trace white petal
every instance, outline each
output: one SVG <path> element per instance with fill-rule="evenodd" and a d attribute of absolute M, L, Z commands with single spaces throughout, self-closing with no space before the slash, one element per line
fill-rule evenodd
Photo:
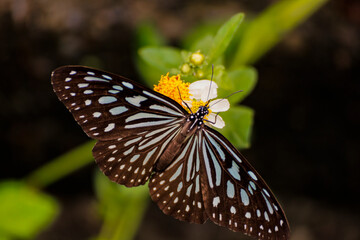
<path fill-rule="evenodd" d="M 229 110 L 230 106 L 230 104 L 228 100 L 226 99 L 217 99 L 212 101 L 209 108 L 212 110 L 210 111 L 217 112 L 223 112 Z"/>
<path fill-rule="evenodd" d="M 213 126 L 217 128 L 223 128 L 225 125 L 225 123 L 222 118 L 218 115 L 216 117 L 216 114 L 212 113 L 210 113 L 207 117 L 209 122 L 206 123 L 210 123 Z"/>
<path fill-rule="evenodd" d="M 202 100 L 204 102 L 217 97 L 217 89 L 218 87 L 216 83 L 212 81 L 208 80 L 200 80 L 190 84 L 189 89 L 189 93 L 191 94 L 193 98 Z M 210 86 L 211 84 L 211 89 L 209 92 Z"/>

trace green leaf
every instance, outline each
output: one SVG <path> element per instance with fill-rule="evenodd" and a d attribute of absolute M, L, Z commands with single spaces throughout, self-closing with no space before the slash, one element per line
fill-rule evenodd
<path fill-rule="evenodd" d="M 110 181 L 108 178 L 98 171 L 95 177 L 95 188 L 97 196 L 100 202 L 100 208 L 104 221 L 99 235 L 96 239 L 116 240 L 120 239 L 125 240 L 129 240 L 133 239 L 140 224 L 148 204 L 149 196 L 147 185 L 132 188 L 128 188 Z"/>
<path fill-rule="evenodd" d="M 206 55 L 210 50 L 213 45 L 214 40 L 212 35 L 205 35 L 205 36 L 199 39 L 193 43 L 190 49 L 190 51 L 194 52 L 200 50 L 200 52 Z"/>
<path fill-rule="evenodd" d="M 162 46 L 166 44 L 166 39 L 163 37 L 155 26 L 155 25 L 146 21 L 141 23 L 137 25 L 135 32 L 135 43 L 136 41 L 135 48 L 137 49 L 146 46 Z"/>
<path fill-rule="evenodd" d="M 282 39 L 285 34 L 294 28 L 310 16 L 315 11 L 324 4 L 328 0 L 283 0 L 275 3 L 263 12 L 246 27 L 242 36 L 243 37 L 239 44 L 237 51 L 231 66 L 231 70 L 242 65 L 251 64 L 258 60 L 263 55 Z"/>
<path fill-rule="evenodd" d="M 181 52 L 178 49 L 170 47 L 144 47 L 139 50 L 139 54 L 142 59 L 148 64 L 158 69 L 163 71 L 165 73 L 169 71 L 170 69 L 174 68 L 178 68 L 182 62 Z"/>
<path fill-rule="evenodd" d="M 257 82 L 257 73 L 255 68 L 243 66 L 229 72 L 221 78 L 221 80 L 218 85 L 219 85 L 219 92 L 218 96 L 225 97 L 237 91 L 243 91 L 233 95 L 228 98 L 231 104 L 238 103 L 251 93 L 255 86 Z"/>
<path fill-rule="evenodd" d="M 250 148 L 250 138 L 252 130 L 253 122 L 254 112 L 251 108 L 243 106 L 232 106 L 229 110 L 220 114 L 226 124 L 224 128 L 220 130 L 220 134 L 221 133 L 237 148 Z"/>
<path fill-rule="evenodd" d="M 0 236 L 8 236 L 12 238 L 34 238 L 38 233 L 49 225 L 53 221 L 59 210 L 59 207 L 56 201 L 51 197 L 35 189 L 30 187 L 24 183 L 19 181 L 13 181 L 4 181 L 0 183 L 0 197 L 1 201 L 0 208 Z"/>
<path fill-rule="evenodd" d="M 142 64 L 139 63 L 138 67 L 140 68 L 142 76 L 143 76 L 149 86 L 157 83 L 160 78 L 160 76 L 169 72 L 172 74 L 178 74 L 180 65 L 181 65 L 182 61 L 181 51 L 175 48 L 167 47 L 143 47 L 138 52 L 140 57 L 143 62 Z M 152 76 L 150 78 L 146 76 Z"/>
<path fill-rule="evenodd" d="M 200 24 L 197 26 L 191 29 L 189 33 L 186 35 L 182 41 L 182 47 L 189 50 L 194 51 L 198 50 L 199 45 L 198 44 L 199 41 L 203 41 L 204 38 L 208 38 L 209 35 L 213 38 L 217 31 L 221 25 L 219 21 L 213 21 L 211 22 L 207 22 Z M 207 54 L 207 51 L 203 53 Z"/>
<path fill-rule="evenodd" d="M 226 49 L 231 41 L 234 35 L 242 21 L 244 17 L 244 14 L 240 13 L 235 15 L 232 18 L 222 25 L 215 36 L 213 41 L 213 45 L 209 52 L 207 60 L 210 64 L 223 54 Z"/>

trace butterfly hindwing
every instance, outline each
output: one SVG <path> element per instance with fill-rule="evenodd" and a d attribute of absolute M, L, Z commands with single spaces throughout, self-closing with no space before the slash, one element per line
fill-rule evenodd
<path fill-rule="evenodd" d="M 208 215 L 211 220 L 219 225 L 224 226 L 234 231 L 239 231 L 251 236 L 261 239 L 288 239 L 289 235 L 289 227 L 284 213 L 274 195 L 261 177 L 235 147 L 232 146 L 229 141 L 216 131 L 210 128 L 206 127 L 200 137 L 202 143 L 201 154 L 205 167 L 203 170 L 201 181 L 203 186 L 203 196 L 205 208 Z"/>
<path fill-rule="evenodd" d="M 156 162 L 170 142 L 178 133 L 181 128 L 181 123 L 175 122 L 161 128 L 155 128 L 151 131 L 139 132 L 136 134 L 114 140 L 102 141 L 97 142 L 93 150 L 93 154 L 97 164 L 104 173 L 106 175 L 113 181 L 126 186 L 131 187 L 145 184 L 154 170 L 154 166 Z"/>
<path fill-rule="evenodd" d="M 153 200 L 165 214 L 170 215 L 177 219 L 195 223 L 203 223 L 207 218 L 204 208 L 201 189 L 200 176 L 201 167 L 199 151 L 199 141 L 198 136 L 194 135 L 189 138 L 187 142 L 183 144 L 178 154 L 174 159 L 174 160 L 164 171 L 156 173 L 152 176 L 149 183 L 150 195 Z"/>

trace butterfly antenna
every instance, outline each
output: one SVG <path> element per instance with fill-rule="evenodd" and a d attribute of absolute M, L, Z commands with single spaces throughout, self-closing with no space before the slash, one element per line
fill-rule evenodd
<path fill-rule="evenodd" d="M 226 99 L 235 94 L 241 92 L 243 92 L 243 90 L 239 90 L 239 91 L 234 92 L 230 94 L 224 98 L 222 98 L 213 103 L 210 107 L 209 105 L 209 108 L 222 101 L 225 99 Z"/>
<path fill-rule="evenodd" d="M 177 87 L 179 94 L 179 96 L 181 100 L 186 106 L 191 113 L 192 115 L 193 113 L 191 109 L 186 102 L 182 99 L 180 89 L 179 91 L 179 87 Z"/>
<path fill-rule="evenodd" d="M 207 102 L 206 102 L 205 106 L 208 106 L 209 102 L 210 104 L 209 97 L 210 93 L 213 80 L 214 70 L 214 64 L 212 64 L 212 71 L 210 85 L 207 98 Z"/>

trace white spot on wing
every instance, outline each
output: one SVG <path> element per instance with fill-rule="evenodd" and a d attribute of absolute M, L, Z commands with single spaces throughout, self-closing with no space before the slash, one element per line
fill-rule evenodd
<path fill-rule="evenodd" d="M 183 166 L 183 164 L 181 164 L 178 168 L 177 170 L 169 180 L 171 182 L 177 178 L 180 174 Z"/>
<path fill-rule="evenodd" d="M 103 75 L 101 76 L 109 80 L 111 80 L 113 79 L 109 76 L 107 75 Z"/>
<path fill-rule="evenodd" d="M 233 184 L 229 179 L 227 182 L 227 195 L 229 198 L 233 198 L 235 195 L 235 189 Z"/>
<path fill-rule="evenodd" d="M 116 98 L 112 96 L 103 96 L 99 98 L 98 101 L 100 104 L 107 104 L 112 103 L 117 101 L 117 98 Z"/>
<path fill-rule="evenodd" d="M 250 205 L 249 204 L 249 199 L 248 195 L 244 189 L 241 189 L 240 192 L 242 203 L 246 206 Z"/>
<path fill-rule="evenodd" d="M 228 168 L 229 173 L 233 176 L 231 177 L 233 177 L 239 181 L 240 181 L 241 177 L 240 179 L 239 168 L 239 166 L 233 161 L 232 160 L 232 164 L 231 168 Z"/>
<path fill-rule="evenodd" d="M 108 90 L 108 92 L 112 94 L 116 94 L 120 92 L 121 91 L 115 90 Z"/>
<path fill-rule="evenodd" d="M 84 88 L 89 86 L 89 83 L 79 83 L 78 86 L 80 88 Z"/>
<path fill-rule="evenodd" d="M 83 78 L 85 79 L 84 80 L 88 81 L 92 81 L 105 82 L 110 82 L 108 80 L 96 77 L 87 76 Z"/>
<path fill-rule="evenodd" d="M 170 122 L 174 120 L 172 119 L 168 119 L 170 120 L 155 121 L 151 121 L 139 123 L 126 125 L 125 126 L 124 128 L 127 129 L 131 128 L 146 127 L 154 126 L 159 125 L 165 124 Z"/>
<path fill-rule="evenodd" d="M 130 160 L 130 162 L 134 162 L 141 156 L 138 154 L 134 155 Z"/>
<path fill-rule="evenodd" d="M 220 202 L 220 200 L 219 196 L 215 197 L 213 199 L 213 207 L 217 207 Z"/>
<path fill-rule="evenodd" d="M 119 106 L 117 107 L 112 108 L 108 111 L 113 115 L 118 115 L 123 113 L 127 111 L 129 109 L 123 106 Z"/>
<path fill-rule="evenodd" d="M 125 81 L 121 83 L 126 87 L 130 89 L 133 89 L 133 85 L 131 83 L 127 82 L 126 83 Z"/>
<path fill-rule="evenodd" d="M 179 184 L 178 183 L 177 191 L 180 192 L 180 191 L 183 187 L 183 183 L 181 180 Z"/>
<path fill-rule="evenodd" d="M 114 89 L 122 91 L 123 89 L 121 86 L 117 85 L 113 85 L 113 87 Z"/>
<path fill-rule="evenodd" d="M 99 112 L 94 112 L 93 115 L 93 117 L 97 118 L 101 116 L 101 113 Z"/>
<path fill-rule="evenodd" d="M 140 107 L 141 105 L 140 103 L 143 101 L 147 100 L 147 98 L 143 96 L 139 96 L 141 95 L 137 96 L 131 97 L 126 97 L 125 100 L 129 103 L 135 106 Z"/>
<path fill-rule="evenodd" d="M 253 178 L 256 182 L 258 180 L 256 176 L 252 171 L 248 171 L 248 173 L 252 179 Z"/>
<path fill-rule="evenodd" d="M 167 113 L 173 114 L 179 116 L 183 116 L 183 114 L 173 110 L 173 109 L 163 106 L 157 105 L 152 105 L 148 108 L 155 110 L 159 110 Z"/>
<path fill-rule="evenodd" d="M 114 129 L 115 127 L 115 123 L 109 123 L 108 125 L 104 130 L 104 132 L 108 132 Z"/>

